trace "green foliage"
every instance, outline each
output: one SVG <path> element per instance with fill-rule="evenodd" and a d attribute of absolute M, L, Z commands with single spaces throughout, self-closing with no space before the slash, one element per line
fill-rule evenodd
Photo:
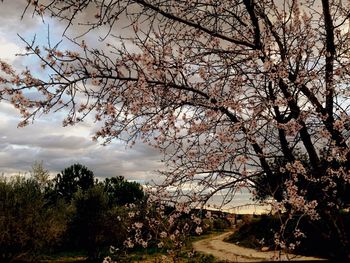
<path fill-rule="evenodd" d="M 90 261 L 95 261 L 99 259 L 101 249 L 105 243 L 105 235 L 107 234 L 109 226 L 106 222 L 106 214 L 108 210 L 108 197 L 101 186 L 95 186 L 84 191 L 80 190 L 73 196 L 73 206 L 75 210 L 72 220 L 69 226 L 70 235 L 70 239 L 76 247 L 80 247 L 86 250 Z"/>
<path fill-rule="evenodd" d="M 73 196 L 78 190 L 85 191 L 94 186 L 95 182 L 93 172 L 86 167 L 80 164 L 73 164 L 73 165 L 65 169 L 53 179 L 54 186 L 54 190 L 53 192 L 56 196 L 56 198 L 64 198 L 68 202 L 72 200 Z"/>
<path fill-rule="evenodd" d="M 203 234 L 207 234 L 209 232 L 214 230 L 214 224 L 212 219 L 210 219 L 204 218 L 202 222 L 204 223 L 202 223 L 203 225 Z"/>
<path fill-rule="evenodd" d="M 116 205 L 123 206 L 123 205 L 137 202 L 141 201 L 144 197 L 144 193 L 140 184 L 136 182 L 128 182 L 123 176 L 117 176 L 119 177 L 106 178 L 104 182 L 104 191 L 108 194 L 110 203 L 112 205 Z"/>
<path fill-rule="evenodd" d="M 25 179 L 20 176 L 12 180 L 1 179 L 0 184 L 0 256 L 3 263 L 22 256 L 34 256 L 41 251 L 44 247 L 48 247 L 57 243 L 60 239 L 65 230 L 65 218 L 54 208 L 47 209 L 43 193 L 41 191 L 39 183 L 32 179 Z"/>
<path fill-rule="evenodd" d="M 8 180 L 1 178 L 0 183 L 0 262 L 7 262 L 24 256 L 28 259 L 33 258 L 40 254 L 55 254 L 59 252 L 75 252 L 79 251 L 79 255 L 86 255 L 89 262 L 100 262 L 110 245 L 121 249 L 129 233 L 128 229 L 136 218 L 131 219 L 127 214 L 131 211 L 135 212 L 141 210 L 138 206 L 144 198 L 144 193 L 140 184 L 133 182 L 129 182 L 121 176 L 107 179 L 99 184 L 91 170 L 79 164 L 75 164 L 65 169 L 52 180 L 50 180 L 48 171 L 44 168 L 42 163 L 35 163 L 32 168 L 30 180 L 20 177 Z M 129 207 L 124 205 L 129 203 L 137 203 Z"/>
<path fill-rule="evenodd" d="M 139 201 L 145 196 L 139 183 L 128 182 L 122 177 L 114 177 L 106 180 L 101 184 L 97 184 L 85 191 L 79 190 L 73 197 L 72 204 L 75 211 L 69 229 L 69 239 L 74 242 L 75 247 L 79 247 L 85 249 L 88 254 L 88 260 L 94 262 L 101 259 L 101 252 L 104 247 L 111 245 L 121 248 L 128 234 L 128 228 L 132 222 L 128 216 L 129 209 L 123 205 L 127 203 Z"/>
<path fill-rule="evenodd" d="M 234 243 L 238 243 L 243 246 L 251 248 L 259 248 L 262 246 L 267 246 L 272 248 L 275 246 L 274 241 L 274 233 L 279 231 L 279 218 L 271 216 L 270 217 L 263 215 L 260 218 L 251 220 L 251 221 L 242 225 L 239 230 L 229 237 L 226 241 Z"/>
<path fill-rule="evenodd" d="M 39 184 L 42 189 L 46 189 L 51 186 L 51 181 L 49 178 L 50 175 L 48 170 L 44 168 L 43 163 L 44 162 L 35 162 L 32 166 L 32 168 L 30 172 L 32 178 Z"/>
<path fill-rule="evenodd" d="M 229 228 L 231 225 L 229 221 L 227 219 L 223 218 L 215 218 L 213 221 L 213 228 L 216 230 L 223 230 Z"/>

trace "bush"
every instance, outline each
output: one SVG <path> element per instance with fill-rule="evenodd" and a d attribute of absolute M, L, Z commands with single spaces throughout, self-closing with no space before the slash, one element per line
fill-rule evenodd
<path fill-rule="evenodd" d="M 101 186 L 96 186 L 84 191 L 78 191 L 73 198 L 73 206 L 75 211 L 71 222 L 69 225 L 69 233 L 71 241 L 75 247 L 85 249 L 88 255 L 89 261 L 93 262 L 100 259 L 100 254 L 102 247 L 106 245 L 104 235 L 108 232 L 108 227 L 106 217 L 108 209 L 108 197 Z"/>
<path fill-rule="evenodd" d="M 127 204 L 136 203 L 140 202 L 145 196 L 142 188 L 140 184 L 136 182 L 130 182 L 126 180 L 123 176 L 117 176 L 119 177 L 106 178 L 103 183 L 105 192 L 107 193 L 109 198 L 110 206 L 123 206 Z"/>
<path fill-rule="evenodd" d="M 0 256 L 1 262 L 9 262 L 16 258 L 26 256 L 26 258 L 35 257 L 42 249 L 51 247 L 59 242 L 65 231 L 65 218 L 58 213 L 55 209 L 46 207 L 44 196 L 39 185 L 35 180 L 18 177 L 12 180 L 5 180 L 3 177 L 0 181 Z"/>
<path fill-rule="evenodd" d="M 238 243 L 243 246 L 251 248 L 259 248 L 262 246 L 274 247 L 274 233 L 279 230 L 280 222 L 278 218 L 273 216 L 262 215 L 258 218 L 254 218 L 253 220 L 246 221 L 238 230 L 229 237 L 226 241 L 234 243 Z"/>
<path fill-rule="evenodd" d="M 232 225 L 231 224 L 227 219 L 223 218 L 216 218 L 215 220 L 214 218 L 213 224 L 213 228 L 216 230 L 223 230 L 228 228 Z"/>
<path fill-rule="evenodd" d="M 293 253 L 309 256 L 317 256 L 321 257 L 332 258 L 340 262 L 342 260 L 338 258 L 342 253 L 341 248 L 338 244 L 337 236 L 326 226 L 328 225 L 323 218 L 314 222 L 306 219 L 301 220 L 291 219 L 284 232 L 284 238 L 289 242 L 295 243 L 294 231 L 297 225 L 301 232 L 305 234 L 305 238 L 300 239 L 301 245 L 296 247 Z M 267 216 L 265 215 L 241 226 L 239 230 L 229 237 L 226 241 L 234 243 L 239 242 L 240 245 L 252 248 L 259 248 L 263 246 L 267 246 L 271 248 L 275 248 L 274 239 L 274 233 L 279 232 L 280 222 L 279 218 L 272 216 Z M 344 227 L 343 230 L 348 236 L 350 233 L 350 216 L 347 212 L 341 215 L 341 220 Z M 260 242 L 264 239 L 264 243 Z"/>

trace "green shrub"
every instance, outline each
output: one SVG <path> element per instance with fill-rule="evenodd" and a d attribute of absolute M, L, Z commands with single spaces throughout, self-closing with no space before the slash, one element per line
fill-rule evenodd
<path fill-rule="evenodd" d="M 217 218 L 213 220 L 213 228 L 216 230 L 223 230 L 229 228 L 231 224 L 230 223 L 227 219 L 223 218 Z"/>
<path fill-rule="evenodd" d="M 10 180 L 0 179 L 0 262 L 8 262 L 24 256 L 27 258 L 34 257 L 45 248 L 46 250 L 58 243 L 66 230 L 66 219 L 63 214 L 58 213 L 57 208 L 47 207 L 40 185 L 34 179 L 26 179 L 22 177 L 17 177 Z"/>

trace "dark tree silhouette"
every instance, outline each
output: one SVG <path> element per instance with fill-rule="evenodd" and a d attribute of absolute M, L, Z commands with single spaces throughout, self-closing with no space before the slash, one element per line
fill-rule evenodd
<path fill-rule="evenodd" d="M 75 209 L 75 212 L 69 227 L 70 240 L 75 247 L 85 249 L 88 255 L 87 262 L 102 262 L 100 253 L 102 247 L 107 245 L 105 242 L 108 236 L 108 229 L 113 227 L 106 224 L 108 208 L 108 197 L 101 186 L 97 185 L 86 190 L 85 192 L 79 190 L 74 196 L 73 201 L 73 205 Z"/>
<path fill-rule="evenodd" d="M 79 190 L 85 191 L 94 186 L 95 182 L 94 176 L 93 172 L 86 167 L 80 164 L 74 164 L 67 168 L 66 168 L 53 179 L 54 184 L 53 188 L 55 193 L 58 198 L 64 198 L 67 202 L 71 201 L 74 194 Z"/>
<path fill-rule="evenodd" d="M 140 184 L 136 182 L 130 182 L 126 180 L 123 176 L 117 176 L 119 177 L 106 178 L 104 182 L 104 188 L 109 197 L 111 205 L 118 205 L 118 206 L 137 202 L 142 200 L 144 196 L 144 192 Z"/>

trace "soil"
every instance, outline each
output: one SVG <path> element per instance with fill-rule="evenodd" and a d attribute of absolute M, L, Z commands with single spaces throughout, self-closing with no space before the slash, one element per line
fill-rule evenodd
<path fill-rule="evenodd" d="M 290 254 L 283 253 L 279 251 L 266 251 L 264 252 L 257 250 L 243 247 L 230 243 L 222 241 L 233 233 L 233 231 L 229 231 L 222 234 L 210 237 L 209 238 L 194 242 L 193 245 L 194 250 L 202 253 L 211 254 L 219 260 L 227 262 L 256 262 L 279 261 L 325 261 L 319 258 L 302 256 L 298 255 Z"/>

